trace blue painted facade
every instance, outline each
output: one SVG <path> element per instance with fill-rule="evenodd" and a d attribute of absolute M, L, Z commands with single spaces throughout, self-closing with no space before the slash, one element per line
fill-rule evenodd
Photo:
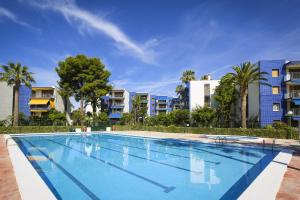
<path fill-rule="evenodd" d="M 150 112 L 150 116 L 155 116 L 156 115 L 156 111 L 155 106 L 156 108 L 156 104 L 155 100 L 156 102 L 155 97 L 157 96 L 153 95 L 150 95 L 150 102 L 149 106 Z"/>
<path fill-rule="evenodd" d="M 29 116 L 31 115 L 30 111 L 30 107 L 29 102 L 31 97 L 32 91 L 31 93 L 31 88 L 29 88 L 24 85 L 22 85 L 21 87 L 20 85 L 19 92 L 19 112 L 22 112 L 25 116 Z"/>
<path fill-rule="evenodd" d="M 300 120 L 300 102 L 298 102 L 300 99 L 300 61 L 294 61 L 288 62 L 285 60 L 264 60 L 257 62 L 261 72 L 266 72 L 269 74 L 265 76 L 271 86 L 259 84 L 259 113 L 260 123 L 261 127 L 272 124 L 276 121 L 280 121 L 287 122 L 287 118 L 286 114 L 290 111 L 294 111 L 293 112 L 292 120 Z M 272 70 L 279 70 L 279 77 L 272 77 Z M 273 94 L 272 89 L 274 87 L 280 87 L 279 94 Z M 279 110 L 274 110 L 273 108 L 274 104 L 279 104 Z"/>

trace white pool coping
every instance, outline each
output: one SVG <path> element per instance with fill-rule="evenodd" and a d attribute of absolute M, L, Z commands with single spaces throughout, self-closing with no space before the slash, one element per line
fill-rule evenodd
<path fill-rule="evenodd" d="M 56 198 L 46 184 L 38 174 L 15 142 L 10 135 L 5 135 L 6 144 L 14 171 L 17 183 L 22 200 L 40 200 L 44 199 L 51 200 L 56 200 Z"/>
<path fill-rule="evenodd" d="M 7 146 L 17 181 L 22 200 L 36 200 L 45 199 L 49 200 L 56 199 L 51 191 L 46 184 L 38 174 L 13 139 L 9 135 L 5 135 L 7 142 Z M 268 200 L 271 199 L 275 199 L 280 187 L 282 181 L 288 165 L 292 157 L 293 151 L 289 149 L 282 149 L 278 154 L 259 175 L 248 187 L 239 197 L 238 199 L 243 200 L 264 199 Z M 100 134 L 102 133 L 127 136 L 140 137 L 145 137 L 155 139 L 163 139 L 144 136 L 120 134 L 116 133 L 104 131 L 100 133 L 92 132 L 86 134 Z M 51 133 L 50 135 L 56 134 L 57 135 L 66 135 L 66 133 Z M 18 135 L 23 136 L 32 136 L 34 135 L 22 134 L 18 134 Z M 73 132 L 69 135 L 82 135 L 80 134 L 75 134 Z M 28 184 L 28 180 L 30 180 L 30 184 Z M 194 141 L 190 140 L 186 139 L 189 141 Z M 13 135 L 16 136 L 17 134 Z"/>
<path fill-rule="evenodd" d="M 280 187 L 282 181 L 288 165 L 292 157 L 293 151 L 289 149 L 283 149 L 269 164 L 260 174 L 240 196 L 238 199 L 243 200 L 263 199 L 266 200 L 276 199 L 277 192 L 279 191 Z"/>

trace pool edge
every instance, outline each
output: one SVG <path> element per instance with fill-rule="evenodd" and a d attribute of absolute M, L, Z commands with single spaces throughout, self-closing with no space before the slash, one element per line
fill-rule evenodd
<path fill-rule="evenodd" d="M 278 154 L 267 166 L 255 179 L 238 198 L 239 200 L 262 199 L 276 199 L 276 196 L 278 192 L 288 165 L 291 160 L 293 154 L 293 150 L 289 149 L 282 149 Z"/>
<path fill-rule="evenodd" d="M 55 200 L 56 198 L 46 184 L 38 174 L 35 170 L 31 164 L 27 159 L 21 150 L 15 142 L 10 135 L 6 134 L 4 135 L 5 139 L 7 148 L 11 161 L 15 175 L 20 194 L 23 200 L 41 200 L 39 199 Z"/>

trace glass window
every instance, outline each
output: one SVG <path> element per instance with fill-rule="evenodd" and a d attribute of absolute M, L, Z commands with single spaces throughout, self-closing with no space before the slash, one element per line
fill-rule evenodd
<path fill-rule="evenodd" d="M 278 103 L 273 103 L 273 111 L 280 111 L 280 104 Z"/>
<path fill-rule="evenodd" d="M 278 86 L 273 86 L 272 89 L 272 94 L 279 94 L 280 92 L 280 87 Z"/>
<path fill-rule="evenodd" d="M 279 69 L 272 69 L 272 77 L 279 77 Z"/>
<path fill-rule="evenodd" d="M 206 106 L 210 106 L 210 96 L 204 96 L 204 105 Z"/>

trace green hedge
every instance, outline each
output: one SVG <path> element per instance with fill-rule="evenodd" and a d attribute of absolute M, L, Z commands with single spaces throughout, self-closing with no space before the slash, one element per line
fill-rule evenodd
<path fill-rule="evenodd" d="M 183 133 L 204 134 L 227 135 L 231 135 L 252 136 L 270 138 L 293 139 L 299 139 L 299 135 L 298 134 L 295 130 L 291 131 L 292 132 L 282 129 L 281 130 L 275 129 L 256 129 L 228 128 L 211 128 L 189 127 L 185 127 L 167 126 L 169 127 L 163 126 L 127 126 L 115 125 L 115 130 L 120 131 L 132 130 L 151 131 L 161 132 L 178 133 Z"/>
<path fill-rule="evenodd" d="M 15 134 L 22 133 L 43 133 L 62 132 L 71 132 L 75 131 L 75 128 L 80 128 L 80 126 L 25 126 L 11 127 L 13 126 L 6 127 L 0 126 L 0 134 L 12 134 L 17 133 Z M 92 131 L 104 131 L 106 128 L 106 126 L 95 126 L 91 127 Z"/>
<path fill-rule="evenodd" d="M 42 133 L 59 132 L 69 132 L 75 129 L 73 127 L 63 126 L 22 126 L 14 127 L 10 126 L 8 127 L 0 127 L 0 134 L 4 134 L 9 133 L 9 134 L 20 133 Z"/>

